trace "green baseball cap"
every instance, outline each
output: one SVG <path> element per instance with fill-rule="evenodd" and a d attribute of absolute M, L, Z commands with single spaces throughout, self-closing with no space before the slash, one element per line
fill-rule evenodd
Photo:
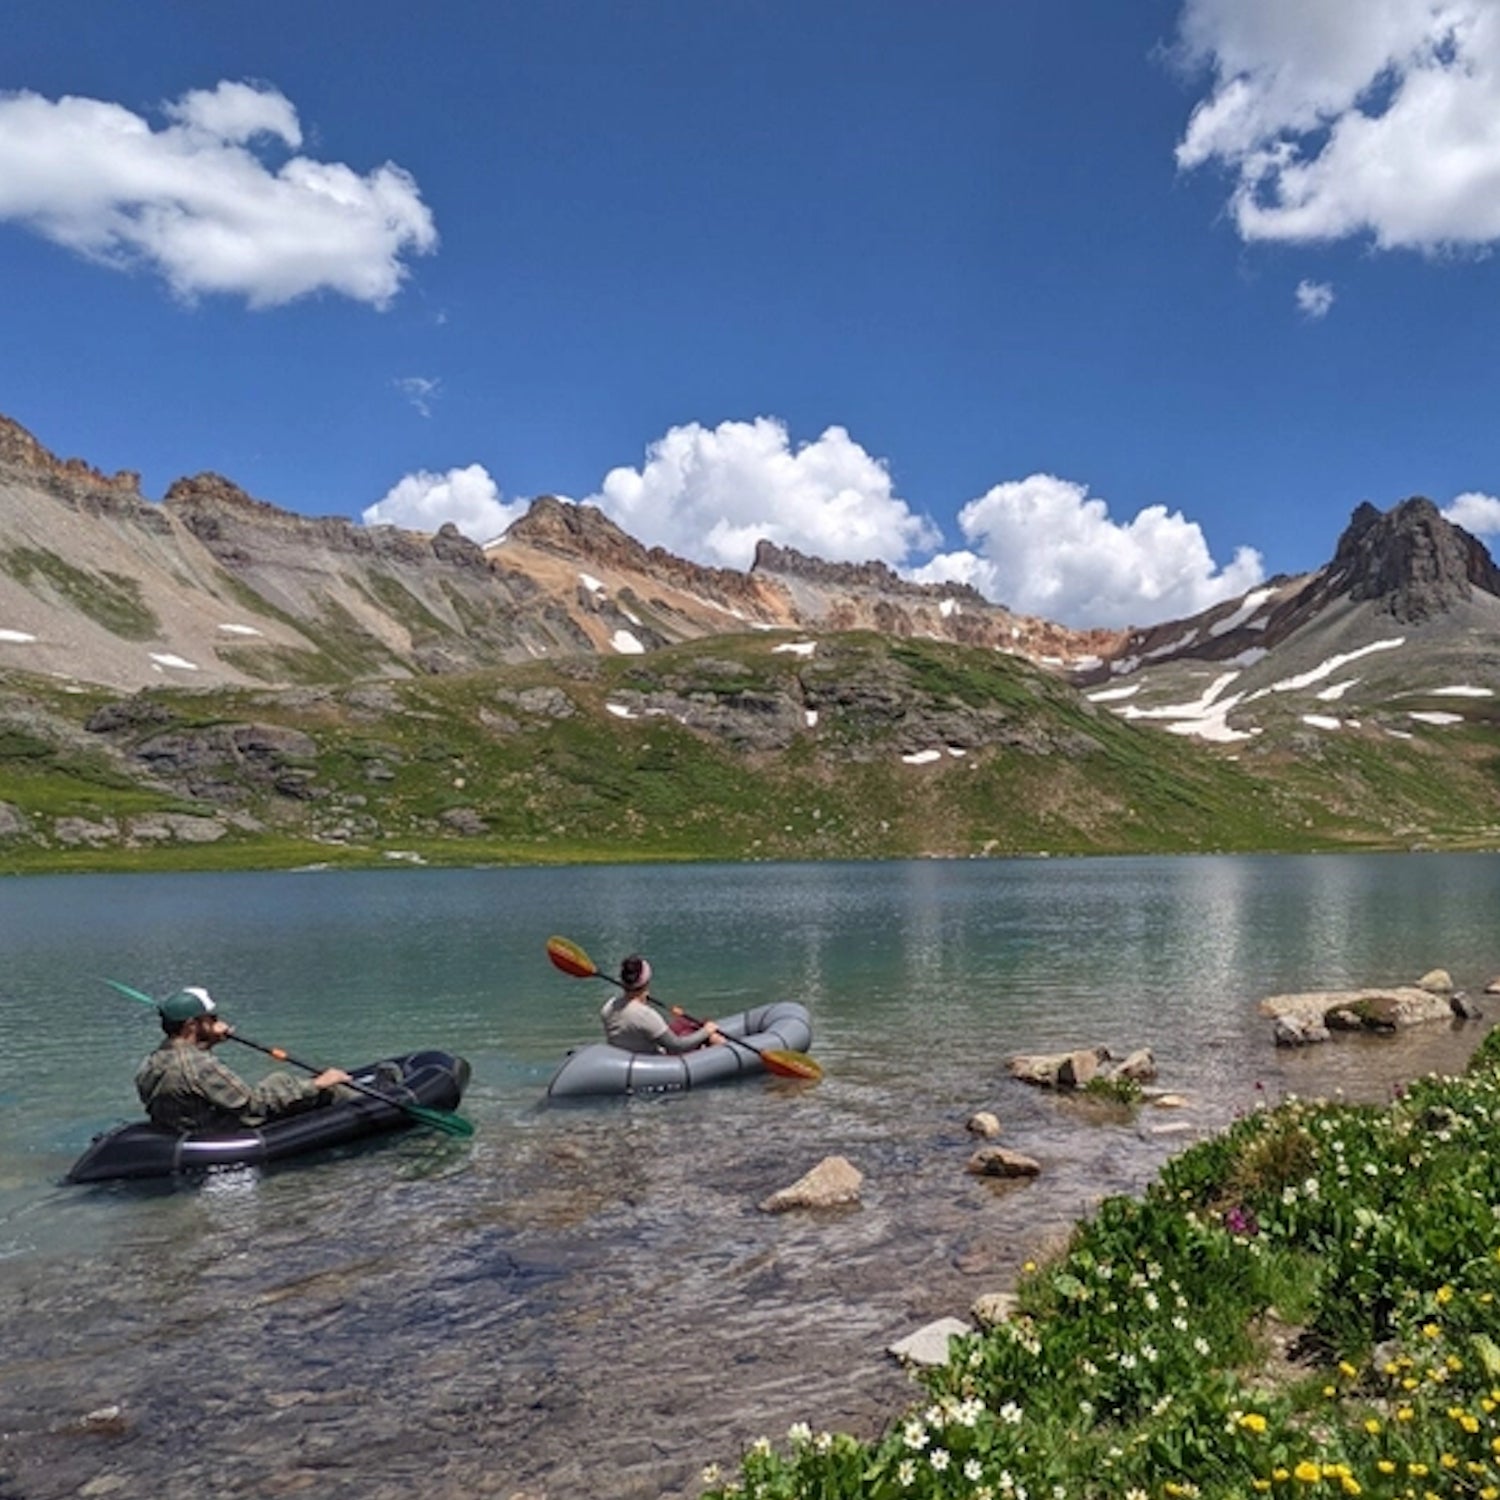
<path fill-rule="evenodd" d="M 184 988 L 160 1004 L 158 1008 L 163 1019 L 170 1022 L 179 1023 L 204 1015 L 214 1014 L 218 1008 L 206 989 L 194 986 Z"/>

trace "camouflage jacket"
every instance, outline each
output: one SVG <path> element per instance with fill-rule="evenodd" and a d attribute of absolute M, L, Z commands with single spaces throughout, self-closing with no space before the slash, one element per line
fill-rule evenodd
<path fill-rule="evenodd" d="M 319 1102 L 320 1092 L 311 1082 L 284 1072 L 273 1073 L 252 1087 L 214 1057 L 208 1049 L 167 1039 L 142 1062 L 135 1079 L 137 1091 L 153 1123 L 182 1132 L 256 1128 L 274 1116 L 307 1109 Z"/>

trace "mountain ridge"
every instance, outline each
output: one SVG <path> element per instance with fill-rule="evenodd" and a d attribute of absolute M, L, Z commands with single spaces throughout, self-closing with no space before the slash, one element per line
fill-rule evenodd
<path fill-rule="evenodd" d="M 141 497 L 138 476 L 56 458 L 23 429 L 0 417 L 0 869 L 334 861 L 817 857 L 1322 847 L 1488 847 L 1500 840 L 1496 694 L 1500 692 L 1500 578 L 1486 549 L 1421 498 L 1357 509 L 1324 568 L 1277 578 L 1189 618 L 1135 630 L 1080 631 L 1014 613 L 966 587 L 910 583 L 881 563 L 831 564 L 764 540 L 749 571 L 705 567 L 640 543 L 596 509 L 540 496 L 504 537 L 483 548 L 446 525 L 433 535 L 286 512 L 212 473 L 175 481 L 160 503 Z"/>

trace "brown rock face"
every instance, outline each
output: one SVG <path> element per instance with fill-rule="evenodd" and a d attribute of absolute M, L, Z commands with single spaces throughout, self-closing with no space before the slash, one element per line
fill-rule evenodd
<path fill-rule="evenodd" d="M 43 489 L 77 508 L 95 512 L 157 515 L 140 494 L 139 472 L 122 470 L 110 477 L 79 459 L 59 459 L 18 423 L 0 414 L 0 470 L 9 469 L 17 478 Z"/>

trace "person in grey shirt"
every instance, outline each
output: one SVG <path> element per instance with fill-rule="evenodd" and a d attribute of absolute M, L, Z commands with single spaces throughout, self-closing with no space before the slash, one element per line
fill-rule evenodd
<path fill-rule="evenodd" d="M 635 953 L 623 959 L 620 972 L 623 993 L 606 1001 L 600 1010 L 606 1042 L 635 1053 L 685 1053 L 706 1045 L 722 1044 L 723 1038 L 717 1026 L 710 1021 L 695 1029 L 680 1034 L 655 1007 L 649 995 L 652 971 L 649 961 Z"/>

